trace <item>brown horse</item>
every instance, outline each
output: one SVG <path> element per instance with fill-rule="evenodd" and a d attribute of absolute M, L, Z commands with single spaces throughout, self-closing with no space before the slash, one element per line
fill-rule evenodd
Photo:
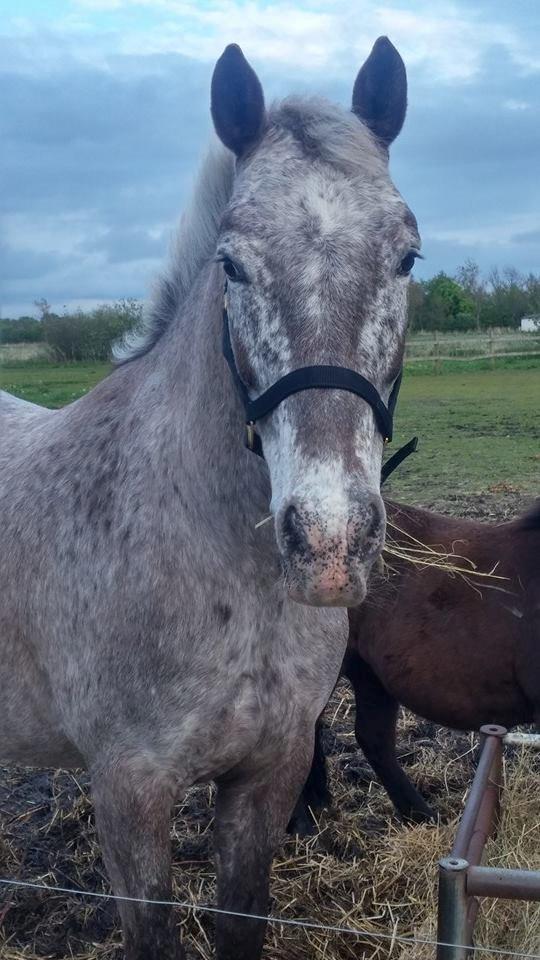
<path fill-rule="evenodd" d="M 356 739 L 399 813 L 406 820 L 419 821 L 434 817 L 433 813 L 403 771 L 396 758 L 396 722 L 400 704 L 434 723 L 461 730 L 477 730 L 482 724 L 497 723 L 507 726 L 540 722 L 540 499 L 529 514 L 511 522 L 492 524 L 446 517 L 424 510 L 386 502 L 390 539 L 399 554 L 426 544 L 438 552 L 451 555 L 450 565 L 466 569 L 473 562 L 478 572 L 468 576 L 449 571 L 448 566 L 419 565 L 392 553 L 388 556 L 389 570 L 372 576 L 367 602 L 349 612 L 349 642 L 342 670 L 354 688 L 356 703 Z M 291 827 L 303 832 L 311 822 L 305 805 L 316 811 L 328 802 L 325 765 L 319 729 L 313 766 Z"/>

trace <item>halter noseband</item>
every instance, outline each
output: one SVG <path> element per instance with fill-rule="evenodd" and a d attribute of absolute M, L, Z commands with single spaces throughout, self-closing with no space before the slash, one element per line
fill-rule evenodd
<path fill-rule="evenodd" d="M 386 444 L 391 442 L 393 433 L 393 418 L 402 377 L 403 369 L 401 369 L 394 383 L 386 406 L 375 386 L 359 373 L 346 367 L 327 365 L 314 365 L 298 368 L 284 375 L 259 396 L 252 400 L 237 368 L 231 341 L 225 287 L 225 296 L 223 308 L 223 353 L 231 372 L 237 390 L 244 406 L 247 432 L 246 447 L 264 459 L 261 439 L 255 428 L 256 422 L 272 412 L 285 398 L 302 391 L 312 389 L 339 389 L 354 393 L 368 403 L 372 408 L 377 426 Z M 417 442 L 416 437 L 392 456 L 382 468 L 381 482 L 385 481 L 390 474 L 408 455 L 416 450 Z"/>

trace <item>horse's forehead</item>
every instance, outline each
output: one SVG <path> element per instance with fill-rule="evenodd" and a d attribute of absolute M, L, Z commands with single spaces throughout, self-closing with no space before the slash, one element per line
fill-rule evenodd
<path fill-rule="evenodd" d="M 244 173 L 233 201 L 233 215 L 230 225 L 249 233 L 261 233 L 266 236 L 274 232 L 288 235 L 295 234 L 304 239 L 339 235 L 343 241 L 348 238 L 353 242 L 361 243 L 366 230 L 379 229 L 385 224 L 402 221 L 405 205 L 386 171 L 378 171 L 376 175 L 359 165 L 358 171 L 349 175 L 329 164 L 307 158 L 289 160 L 278 155 L 274 157 L 260 158 Z"/>

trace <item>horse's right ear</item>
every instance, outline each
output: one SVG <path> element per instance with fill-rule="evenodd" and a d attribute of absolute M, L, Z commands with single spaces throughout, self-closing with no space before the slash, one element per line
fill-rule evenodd
<path fill-rule="evenodd" d="M 216 131 L 222 142 L 238 156 L 243 154 L 260 139 L 266 118 L 263 90 L 256 74 L 245 58 L 240 47 L 235 44 L 230 44 L 217 62 L 212 79 L 211 88 L 211 112 Z"/>

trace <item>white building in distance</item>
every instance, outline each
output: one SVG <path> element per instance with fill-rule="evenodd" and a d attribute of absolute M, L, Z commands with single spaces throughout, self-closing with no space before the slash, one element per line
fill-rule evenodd
<path fill-rule="evenodd" d="M 524 332 L 536 332 L 540 333 L 540 316 L 532 316 L 528 317 L 523 317 L 520 322 L 520 330 Z"/>

